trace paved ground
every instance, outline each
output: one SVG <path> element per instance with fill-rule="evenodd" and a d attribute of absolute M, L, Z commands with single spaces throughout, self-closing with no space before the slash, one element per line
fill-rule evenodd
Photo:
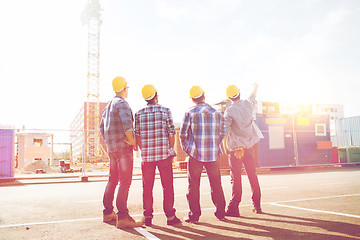
<path fill-rule="evenodd" d="M 0 239 L 360 239 L 360 168 L 328 168 L 292 170 L 269 172 L 259 175 L 263 198 L 263 209 L 265 213 L 260 215 L 251 212 L 250 189 L 246 176 L 243 176 L 244 195 L 240 210 L 241 218 L 230 218 L 225 222 L 218 221 L 213 214 L 214 208 L 211 201 L 208 181 L 206 177 L 202 178 L 201 191 L 201 203 L 203 211 L 199 224 L 192 224 L 184 223 L 180 226 L 172 227 L 166 226 L 166 219 L 162 211 L 162 197 L 160 181 L 156 181 L 154 192 L 155 208 L 154 227 L 123 230 L 116 229 L 113 225 L 102 223 L 102 196 L 106 182 L 99 178 L 93 178 L 96 182 L 78 182 L 39 184 L 19 184 L 11 186 L 5 183 L 0 184 Z M 188 208 L 186 198 L 187 180 L 183 174 L 176 174 L 175 185 L 176 196 L 175 201 L 178 216 L 182 219 L 187 214 Z M 142 211 L 142 204 L 141 181 L 136 176 L 131 187 L 128 206 L 133 217 L 140 219 Z M 222 179 L 224 190 L 228 201 L 231 194 L 230 176 L 224 175 Z"/>

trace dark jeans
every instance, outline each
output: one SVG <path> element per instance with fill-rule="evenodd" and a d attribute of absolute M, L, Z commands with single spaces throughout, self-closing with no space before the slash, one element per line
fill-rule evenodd
<path fill-rule="evenodd" d="M 214 204 L 216 208 L 215 216 L 222 219 L 225 215 L 225 206 L 226 204 L 222 186 L 221 183 L 221 177 L 218 162 L 201 162 L 191 157 L 190 156 L 188 164 L 188 180 L 189 184 L 188 189 L 187 198 L 190 210 L 188 218 L 198 220 L 201 214 L 200 201 L 200 183 L 201 175 L 203 167 L 205 167 L 208 177 L 210 183 L 211 191 L 211 197 Z"/>
<path fill-rule="evenodd" d="M 153 162 L 142 162 L 141 169 L 142 167 L 143 185 L 143 205 L 144 211 L 143 213 L 145 217 L 153 217 L 153 189 L 155 178 L 155 172 L 157 166 L 160 173 L 161 182 L 163 189 L 163 209 L 167 218 L 175 216 L 174 201 L 173 173 L 172 164 L 172 157 L 168 157 L 170 158 L 164 160 Z"/>
<path fill-rule="evenodd" d="M 114 193 L 117 185 L 119 184 L 119 187 L 116 200 L 116 204 L 118 211 L 118 219 L 124 219 L 129 217 L 127 205 L 128 194 L 132 179 L 133 163 L 133 148 L 129 146 L 112 153 L 109 153 L 110 159 L 109 179 L 106 187 L 103 199 L 104 210 L 103 211 L 104 214 L 110 214 L 113 210 L 113 205 Z"/>
<path fill-rule="evenodd" d="M 245 149 L 244 155 L 241 160 L 234 156 L 234 151 L 229 152 L 229 162 L 231 174 L 232 192 L 232 198 L 229 204 L 228 209 L 238 209 L 239 203 L 241 202 L 242 192 L 242 182 L 241 178 L 242 166 L 244 165 L 251 187 L 252 191 L 252 200 L 254 205 L 260 205 L 261 197 L 261 193 L 257 175 L 256 172 L 256 163 L 254 155 L 254 147 L 249 149 Z"/>

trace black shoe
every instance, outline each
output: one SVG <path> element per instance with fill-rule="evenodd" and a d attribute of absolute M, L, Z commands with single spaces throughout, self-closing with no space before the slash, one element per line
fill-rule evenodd
<path fill-rule="evenodd" d="M 181 222 L 181 220 L 175 216 L 174 217 L 174 218 L 170 220 L 167 220 L 167 225 L 171 225 L 172 226 L 178 224 L 182 223 Z"/>
<path fill-rule="evenodd" d="M 225 212 L 225 216 L 234 217 L 240 217 L 240 214 L 238 209 L 236 210 L 229 210 L 229 209 Z"/>
<path fill-rule="evenodd" d="M 188 223 L 192 223 L 197 224 L 199 221 L 199 219 L 189 218 L 191 217 L 186 217 L 185 216 L 184 221 Z"/>
<path fill-rule="evenodd" d="M 263 213 L 260 205 L 254 205 L 252 211 L 258 214 L 262 214 Z"/>
<path fill-rule="evenodd" d="M 222 221 L 226 221 L 227 219 L 226 220 L 225 216 L 221 216 L 223 217 L 218 217 L 217 216 L 218 220 Z"/>
<path fill-rule="evenodd" d="M 152 218 L 150 217 L 146 217 L 144 220 L 144 224 L 147 226 L 152 226 Z"/>

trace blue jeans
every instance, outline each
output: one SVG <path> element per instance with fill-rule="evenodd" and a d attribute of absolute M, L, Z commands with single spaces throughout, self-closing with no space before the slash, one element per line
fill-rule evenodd
<path fill-rule="evenodd" d="M 133 161 L 133 149 L 130 145 L 129 147 L 122 148 L 115 152 L 109 153 L 110 161 L 109 177 L 108 181 L 103 198 L 103 203 L 104 207 L 103 214 L 110 214 L 113 210 L 113 205 L 114 193 L 117 185 L 119 184 L 119 187 L 116 200 L 116 205 L 118 212 L 118 219 L 124 219 L 129 217 L 127 202 L 129 190 L 132 181 Z"/>
<path fill-rule="evenodd" d="M 216 208 L 215 213 L 216 218 L 223 218 L 225 215 L 225 206 L 226 204 L 222 186 L 221 183 L 221 176 L 219 167 L 217 161 L 213 162 L 201 162 L 189 156 L 188 169 L 188 180 L 189 184 L 188 189 L 187 198 L 190 210 L 189 215 L 190 219 L 198 220 L 201 214 L 200 201 L 200 185 L 201 175 L 203 167 L 205 167 L 208 177 L 211 189 L 211 197 L 214 204 Z"/>
<path fill-rule="evenodd" d="M 252 191 L 252 198 L 253 204 L 259 206 L 261 199 L 261 193 L 257 175 L 256 172 L 256 163 L 254 155 L 254 147 L 249 149 L 245 149 L 244 155 L 241 160 L 234 156 L 234 151 L 231 151 L 228 156 L 231 174 L 232 192 L 232 198 L 229 204 L 228 209 L 233 210 L 237 209 L 241 201 L 242 193 L 242 182 L 241 178 L 242 166 L 244 165 L 251 187 Z"/>
<path fill-rule="evenodd" d="M 143 205 L 144 211 L 143 213 L 145 217 L 153 217 L 153 189 L 155 178 L 155 171 L 157 166 L 160 173 L 160 177 L 163 190 L 163 209 L 167 218 L 171 217 L 175 215 L 174 202 L 173 172 L 172 165 L 172 157 L 168 157 L 170 158 L 164 160 L 153 162 L 142 162 L 141 169 L 142 167 L 143 187 Z"/>

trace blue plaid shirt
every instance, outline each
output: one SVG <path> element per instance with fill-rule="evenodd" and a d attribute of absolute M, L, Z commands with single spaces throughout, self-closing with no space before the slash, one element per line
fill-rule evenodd
<path fill-rule="evenodd" d="M 180 132 L 180 138 L 182 147 L 187 154 L 201 162 L 215 162 L 221 153 L 220 145 L 225 135 L 224 118 L 220 112 L 216 110 L 208 104 L 204 103 L 199 103 L 188 111 L 185 115 Z"/>
<path fill-rule="evenodd" d="M 100 126 L 100 131 L 106 143 L 107 148 L 109 152 L 114 152 L 121 148 L 128 146 L 129 145 L 123 141 L 127 139 L 125 132 L 128 131 L 133 131 L 133 116 L 132 111 L 128 103 L 122 97 L 117 95 L 108 104 L 103 111 Z"/>
<path fill-rule="evenodd" d="M 158 104 L 148 104 L 146 107 L 138 111 L 135 115 L 135 135 L 141 137 L 141 154 L 143 162 L 152 162 L 166 159 L 171 156 L 176 156 L 174 149 L 170 146 L 169 141 L 169 136 L 175 136 L 175 128 L 173 122 L 171 110 Z"/>

